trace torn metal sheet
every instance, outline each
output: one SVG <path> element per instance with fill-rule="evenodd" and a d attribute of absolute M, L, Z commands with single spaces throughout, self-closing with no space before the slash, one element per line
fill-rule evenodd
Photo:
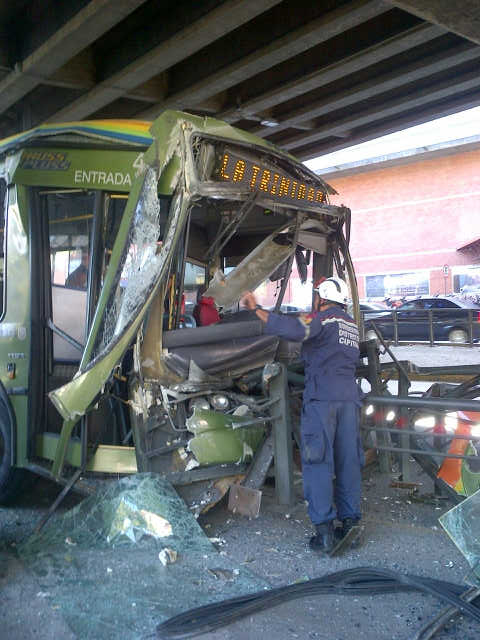
<path fill-rule="evenodd" d="M 133 246 L 132 251 L 138 251 L 139 265 L 147 260 L 149 275 L 138 276 L 143 285 L 138 296 L 133 289 L 125 298 L 126 306 L 120 305 L 118 319 L 114 322 L 108 319 L 115 317 L 116 297 L 122 289 L 121 270 L 116 277 L 116 288 L 105 286 L 101 296 L 109 297 L 112 314 L 106 309 L 102 322 L 111 337 L 106 345 L 103 339 L 104 332 L 95 334 L 93 327 L 87 343 L 86 353 L 99 341 L 98 351 L 94 352 L 94 358 L 88 365 L 80 366 L 79 375 L 73 381 L 51 393 L 50 398 L 65 419 L 76 419 L 84 413 L 106 381 L 114 367 L 135 335 L 152 299 L 155 295 L 157 286 L 161 279 L 167 272 L 187 212 L 182 197 L 175 198 L 172 204 L 172 219 L 164 237 L 158 254 L 157 238 L 160 230 L 142 240 L 137 233 L 139 218 L 145 217 L 147 226 L 152 227 L 150 208 L 156 197 L 156 182 L 151 179 L 152 174 L 148 172 L 142 185 L 142 196 L 135 210 L 134 220 L 130 231 L 134 236 L 124 241 L 118 236 L 116 242 L 126 246 Z M 108 326 L 114 326 L 113 333 L 108 331 Z M 116 293 L 112 299 L 111 292 L 116 289 Z M 155 190 L 154 197 L 148 193 Z M 143 249 L 135 246 L 137 241 Z"/>
<path fill-rule="evenodd" d="M 240 300 L 245 291 L 253 290 L 274 272 L 276 268 L 294 253 L 295 245 L 292 241 L 288 241 L 286 234 L 274 233 L 266 239 L 253 251 L 229 274 L 225 276 L 221 270 L 217 270 L 205 294 L 214 299 L 218 307 L 228 308 Z"/>

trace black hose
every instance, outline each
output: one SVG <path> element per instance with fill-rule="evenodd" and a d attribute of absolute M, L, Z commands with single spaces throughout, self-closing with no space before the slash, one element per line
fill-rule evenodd
<path fill-rule="evenodd" d="M 388 569 L 365 567 L 361 567 L 337 572 L 304 582 L 250 594 L 199 607 L 175 616 L 157 626 L 157 637 L 165 639 L 189 638 L 199 634 L 206 633 L 227 625 L 238 619 L 266 609 L 286 601 L 316 595 L 330 594 L 340 595 L 375 595 L 396 592 L 419 591 L 430 594 L 451 605 L 480 623 L 480 608 L 459 598 L 469 587 L 426 577 L 399 573 Z"/>

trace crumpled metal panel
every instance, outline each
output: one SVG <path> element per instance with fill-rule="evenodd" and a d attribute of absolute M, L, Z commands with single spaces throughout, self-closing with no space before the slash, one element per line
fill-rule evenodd
<path fill-rule="evenodd" d="M 218 307 L 227 308 L 238 302 L 245 292 L 256 288 L 275 271 L 275 269 L 294 253 L 295 247 L 293 243 L 283 245 L 275 241 L 279 236 L 277 231 L 267 238 L 247 256 L 240 263 L 232 272 L 225 276 L 221 270 L 217 270 L 211 283 L 204 296 L 213 297 Z"/>
<path fill-rule="evenodd" d="M 93 361 L 88 363 L 88 356 L 84 355 L 79 373 L 71 382 L 50 393 L 51 400 L 65 419 L 74 420 L 84 414 L 109 377 L 113 368 L 121 358 L 137 331 L 161 281 L 165 277 L 187 215 L 187 204 L 181 191 L 172 201 L 169 225 L 163 238 L 161 250 L 156 253 L 158 232 L 154 229 L 146 239 L 142 252 L 139 247 L 137 262 L 141 263 L 143 275 L 131 280 L 119 306 L 113 310 L 104 304 L 102 318 L 110 318 L 108 322 L 97 325 L 97 332 L 92 331 L 87 342 L 86 354 L 91 353 L 100 335 L 100 347 Z M 151 197 L 146 195 L 130 205 L 135 205 L 129 215 L 135 214 L 132 223 L 140 227 L 142 214 L 150 221 L 149 208 L 153 206 Z M 151 179 L 144 179 L 143 192 L 156 190 L 156 182 Z M 105 286 L 101 296 L 109 298 L 114 284 L 112 276 L 109 287 Z M 104 331 L 109 333 L 104 340 L 99 332 L 101 326 L 105 327 Z M 119 235 L 116 240 L 125 246 L 128 236 L 123 238 Z M 109 271 L 118 269 L 119 262 L 109 266 Z M 149 221 L 147 227 L 155 226 Z"/>

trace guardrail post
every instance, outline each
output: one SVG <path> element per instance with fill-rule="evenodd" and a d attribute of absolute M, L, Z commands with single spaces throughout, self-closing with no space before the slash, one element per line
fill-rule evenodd
<path fill-rule="evenodd" d="M 377 353 L 377 345 L 376 340 L 369 340 L 366 344 L 368 368 L 368 379 L 370 383 L 372 392 L 376 395 L 381 395 L 383 390 Z M 383 449 L 378 453 L 380 471 L 383 473 L 391 473 L 392 463 L 391 453 Z M 391 438 L 389 433 L 381 432 L 376 432 L 376 436 L 379 444 L 385 447 L 391 447 Z M 377 407 L 375 407 L 375 414 L 381 415 L 380 426 L 385 428 L 385 413 L 383 407 L 377 412 Z"/>
<path fill-rule="evenodd" d="M 393 315 L 393 319 L 394 327 L 393 326 L 394 332 L 394 342 L 395 346 L 398 346 L 398 319 L 397 312 L 398 311 L 394 310 L 392 311 Z"/>
<path fill-rule="evenodd" d="M 274 434 L 274 457 L 276 498 L 279 505 L 292 505 L 294 500 L 293 475 L 293 453 L 292 432 L 287 374 L 285 365 L 277 362 L 274 367 L 278 368 L 278 374 L 272 376 L 269 383 L 269 392 L 271 399 L 276 401 L 272 406 L 272 426 Z"/>
<path fill-rule="evenodd" d="M 401 455 L 401 473 L 403 482 L 410 482 L 412 479 L 412 465 L 410 461 L 411 457 L 409 453 L 403 452 Z M 407 397 L 410 385 L 410 381 L 399 370 L 398 393 L 398 397 Z M 409 429 L 409 412 L 407 407 L 404 406 L 399 409 L 399 419 L 401 429 Z M 400 438 L 401 448 L 406 449 L 411 449 L 411 438 L 409 433 L 401 433 Z"/>

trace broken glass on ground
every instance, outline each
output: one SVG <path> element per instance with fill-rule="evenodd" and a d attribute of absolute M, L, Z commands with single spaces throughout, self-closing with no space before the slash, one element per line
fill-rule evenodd
<path fill-rule="evenodd" d="M 439 518 L 440 523 L 454 543 L 466 559 L 472 569 L 474 576 L 474 582 L 480 585 L 480 490 L 479 490 L 454 507 Z"/>
<path fill-rule="evenodd" d="M 39 591 L 46 593 L 49 606 L 58 608 L 74 633 L 83 639 L 102 639 L 106 637 L 119 637 L 128 640 L 153 634 L 158 622 L 191 608 L 262 589 L 268 584 L 216 550 L 184 503 L 169 483 L 156 474 L 142 473 L 110 482 L 70 511 L 51 520 L 38 535 L 34 535 L 18 548 L 20 557 L 37 579 Z M 163 563 L 160 556 L 165 549 L 169 550 L 169 562 Z M 229 579 L 218 579 L 227 574 Z"/>

